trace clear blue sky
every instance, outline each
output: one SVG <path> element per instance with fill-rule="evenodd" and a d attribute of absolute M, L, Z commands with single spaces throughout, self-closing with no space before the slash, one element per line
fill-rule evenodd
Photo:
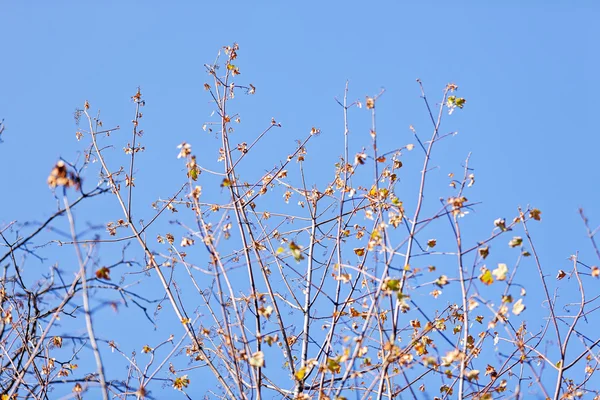
<path fill-rule="evenodd" d="M 0 150 L 0 173 L 5 186 L 0 201 L 0 228 L 12 220 L 43 220 L 57 207 L 45 181 L 52 166 L 60 156 L 74 160 L 83 147 L 75 140 L 73 111 L 87 100 L 102 111 L 105 126 L 121 125 L 123 131 L 115 134 L 120 147 L 127 142 L 133 110 L 129 99 L 139 85 L 147 101 L 144 120 L 146 154 L 140 159 L 139 198 L 167 197 L 182 184 L 171 177 L 182 172 L 175 158 L 177 145 L 184 140 L 199 145 L 210 139 L 200 128 L 212 110 L 202 86 L 207 78 L 202 64 L 212 62 L 220 46 L 239 42 L 242 78 L 258 87 L 253 101 L 241 100 L 248 138 L 259 132 L 273 117 L 282 122 L 280 153 L 276 147 L 262 149 L 269 168 L 315 125 L 323 131 L 312 154 L 334 162 L 339 154 L 331 151 L 339 140 L 342 126 L 340 110 L 333 97 L 342 95 L 346 79 L 350 82 L 350 98 L 361 100 L 386 88 L 378 108 L 380 133 L 407 143 L 413 141 L 408 125 L 430 132 L 415 79 L 421 78 L 432 102 L 437 101 L 446 82 L 456 82 L 467 101 L 465 109 L 453 115 L 449 128 L 460 133 L 437 151 L 434 160 L 443 178 L 450 171 L 458 172 L 469 151 L 477 180 L 472 196 L 483 203 L 477 210 L 478 222 L 514 216 L 517 206 L 531 204 L 543 211 L 543 223 L 534 229 L 548 274 L 569 268 L 568 256 L 578 251 L 592 262 L 592 253 L 576 208 L 584 207 L 592 221 L 600 222 L 598 150 L 600 146 L 596 106 L 600 85 L 600 56 L 598 52 L 600 6 L 593 1 L 468 2 L 194 2 L 96 2 L 3 2 L 2 11 L 0 58 L 0 116 L 7 124 Z M 353 133 L 368 135 L 358 118 Z M 477 232 L 490 232 L 488 226 Z"/>

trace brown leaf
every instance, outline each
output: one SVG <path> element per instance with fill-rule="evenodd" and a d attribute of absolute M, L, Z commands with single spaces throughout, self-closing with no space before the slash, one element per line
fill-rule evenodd
<path fill-rule="evenodd" d="M 110 280 L 110 269 L 106 267 L 102 267 L 95 272 L 96 277 L 99 279 Z"/>
<path fill-rule="evenodd" d="M 375 103 L 374 98 L 370 97 L 367 97 L 366 100 L 366 108 L 369 109 L 373 109 L 375 107 Z"/>

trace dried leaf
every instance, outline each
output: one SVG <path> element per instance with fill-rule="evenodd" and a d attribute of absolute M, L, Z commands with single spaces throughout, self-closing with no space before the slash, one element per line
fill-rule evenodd
<path fill-rule="evenodd" d="M 441 275 L 435 282 L 435 284 L 441 287 L 442 287 L 449 284 L 448 277 L 445 275 Z"/>
<path fill-rule="evenodd" d="M 354 252 L 357 256 L 362 257 L 364 256 L 365 252 L 365 248 L 354 248 Z"/>
<path fill-rule="evenodd" d="M 516 236 L 514 237 L 509 242 L 509 246 L 512 248 L 522 245 L 523 239 L 520 237 Z"/>
<path fill-rule="evenodd" d="M 490 247 L 486 246 L 478 249 L 479 254 L 484 260 L 489 254 L 489 248 Z"/>
<path fill-rule="evenodd" d="M 183 376 L 176 378 L 173 383 L 173 387 L 178 390 L 183 390 L 183 389 L 188 387 L 190 383 L 190 380 L 188 379 L 188 375 L 183 375 Z"/>
<path fill-rule="evenodd" d="M 531 218 L 537 221 L 541 221 L 541 214 L 542 212 L 538 209 L 532 209 L 529 213 L 530 218 Z"/>
<path fill-rule="evenodd" d="M 505 280 L 507 275 L 508 271 L 507 265 L 503 263 L 499 263 L 497 268 L 492 272 L 497 281 L 501 281 Z"/>
<path fill-rule="evenodd" d="M 102 267 L 95 272 L 96 277 L 99 279 L 110 280 L 110 269 L 106 267 Z"/>
<path fill-rule="evenodd" d="M 522 299 L 519 299 L 513 306 L 512 311 L 514 315 L 518 315 L 522 313 L 526 308 L 527 307 L 523 304 Z"/>
<path fill-rule="evenodd" d="M 181 158 L 185 158 L 189 155 L 191 154 L 191 145 L 185 142 L 182 142 L 181 144 L 176 147 L 179 149 L 180 149 L 180 151 L 177 157 L 178 159 Z"/>
<path fill-rule="evenodd" d="M 250 365 L 254 367 L 265 367 L 264 354 L 262 351 L 258 351 L 253 354 L 249 361 Z"/>
<path fill-rule="evenodd" d="M 62 343 L 63 341 L 62 337 L 58 336 L 54 336 L 52 339 L 52 345 L 57 348 L 61 348 L 62 347 Z"/>
<path fill-rule="evenodd" d="M 506 222 L 504 218 L 499 218 L 494 221 L 494 225 L 499 228 L 502 230 L 500 231 L 505 231 L 507 230 L 506 226 Z"/>
<path fill-rule="evenodd" d="M 296 244 L 292 241 L 289 245 L 289 249 L 290 249 L 292 255 L 296 261 L 297 262 L 299 262 L 304 259 L 304 254 L 303 256 L 301 247 Z"/>

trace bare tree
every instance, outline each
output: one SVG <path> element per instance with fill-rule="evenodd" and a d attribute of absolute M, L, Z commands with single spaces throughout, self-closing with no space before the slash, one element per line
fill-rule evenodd
<path fill-rule="evenodd" d="M 62 159 L 53 168 L 47 182 L 56 194 L 57 211 L 40 223 L 7 222 L 0 230 L 6 251 L 0 258 L 2 270 L 0 346 L 2 398 L 55 398 L 54 393 L 72 392 L 71 397 L 135 398 L 164 398 L 163 391 L 178 391 L 189 398 L 207 397 L 237 399 L 343 399 L 456 398 L 463 399 L 600 397 L 597 381 L 599 335 L 585 326 L 597 309 L 599 268 L 572 255 L 572 269 L 549 277 L 537 253 L 529 225 L 541 220 L 541 211 L 533 207 L 519 208 L 512 217 L 474 223 L 477 202 L 466 198 L 476 179 L 468 157 L 442 186 L 433 153 L 455 135 L 442 124 L 467 104 L 454 83 L 447 84 L 436 103 L 429 100 L 421 82 L 417 81 L 429 127 L 424 135 L 411 125 L 412 143 L 396 143 L 384 149 L 377 128 L 377 105 L 384 100 L 384 90 L 361 101 L 349 101 L 349 84 L 338 101 L 341 120 L 337 134 L 339 161 L 329 171 L 310 156 L 312 146 L 318 146 L 320 128 L 314 127 L 294 144 L 275 137 L 282 125 L 272 118 L 253 139 L 240 143 L 236 131 L 242 119 L 234 107 L 236 96 L 255 94 L 255 86 L 239 83 L 238 44 L 223 48 L 214 64 L 205 65 L 209 80 L 203 85 L 214 106 L 214 117 L 201 128 L 219 141 L 217 148 L 197 154 L 190 139 L 164 158 L 177 157 L 186 167 L 177 191 L 153 202 L 156 213 L 147 223 L 135 218 L 140 206 L 153 201 L 135 196 L 138 159 L 144 153 L 142 124 L 145 101 L 139 88 L 133 96 L 134 116 L 124 161 L 114 153 L 111 134 L 120 128 L 107 128 L 88 102 L 76 111 L 77 139 L 86 145 L 84 158 L 75 164 Z M 113 339 L 99 333 L 108 322 L 98 310 L 131 304 L 133 313 L 144 316 L 161 340 L 149 344 L 133 325 Z M 73 211 L 99 200 L 118 209 L 111 221 L 94 222 L 94 205 L 77 214 Z M 370 130 L 364 135 L 351 134 L 350 113 L 370 119 Z M 276 166 L 255 165 L 266 158 L 260 148 L 266 144 L 280 153 Z M 62 269 L 45 257 L 59 253 L 75 262 L 76 268 Z M 38 275 L 24 274 L 24 264 L 33 259 L 48 267 Z M 593 229 L 580 211 L 592 246 L 600 259 Z M 489 226 L 489 234 L 477 239 L 472 226 Z M 110 266 L 99 258 L 108 252 L 119 255 Z M 526 264 L 538 271 L 535 283 L 523 271 Z M 129 336 L 137 339 L 135 349 L 118 344 Z M 546 317 L 528 323 L 527 314 L 542 311 Z M 99 175 L 99 184 L 90 189 L 85 185 Z M 122 363 L 106 359 L 116 353 Z M 176 220 L 163 224 L 169 212 Z M 417 185 L 402 182 L 411 176 Z M 493 241 L 499 250 L 490 252 Z"/>

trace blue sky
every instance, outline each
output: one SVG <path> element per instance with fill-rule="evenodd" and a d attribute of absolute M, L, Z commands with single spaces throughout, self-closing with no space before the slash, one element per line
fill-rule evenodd
<path fill-rule="evenodd" d="M 455 82 L 468 105 L 448 119 L 447 129 L 460 132 L 433 155 L 441 183 L 449 172 L 461 173 L 461 164 L 469 153 L 477 180 L 471 196 L 484 204 L 478 207 L 473 237 L 489 233 L 493 219 L 516 216 L 516 207 L 531 204 L 543 211 L 543 223 L 534 228 L 543 262 L 552 277 L 559 268 L 568 269 L 568 256 L 578 251 L 594 263 L 577 208 L 584 207 L 592 221 L 600 222 L 597 151 L 599 144 L 595 104 L 600 87 L 598 46 L 600 6 L 593 2 L 530 1 L 525 6 L 517 2 L 375 2 L 229 2 L 225 3 L 177 2 L 109 2 L 100 4 L 53 2 L 7 2 L 2 6 L 0 116 L 7 126 L 0 145 L 0 169 L 4 183 L 4 195 L 0 197 L 0 228 L 11 221 L 42 220 L 56 209 L 55 201 L 45 182 L 49 171 L 59 157 L 75 160 L 83 145 L 75 140 L 74 110 L 88 100 L 94 109 L 101 108 L 105 127 L 120 125 L 122 130 L 114 134 L 117 149 L 127 143 L 133 110 L 130 99 L 139 85 L 149 105 L 145 108 L 143 145 L 148 149 L 140 161 L 136 196 L 147 199 L 167 198 L 181 186 L 182 164 L 175 160 L 177 144 L 186 141 L 201 149 L 216 142 L 200 128 L 213 109 L 201 85 L 208 79 L 203 64 L 212 62 L 221 46 L 239 42 L 241 77 L 257 86 L 256 96 L 239 100 L 243 123 L 240 133 L 250 138 L 261 131 L 273 117 L 283 125 L 272 145 L 261 148 L 255 159 L 268 164 L 252 166 L 259 172 L 274 165 L 315 125 L 323 131 L 309 153 L 320 169 L 332 165 L 341 153 L 342 112 L 333 98 L 342 96 L 346 80 L 350 81 L 350 98 L 361 100 L 386 88 L 378 106 L 378 124 L 384 143 L 413 142 L 409 124 L 424 134 L 430 131 L 416 79 L 421 79 L 431 102 L 437 102 L 446 83 Z M 368 143 L 368 117 L 353 109 L 351 132 Z M 110 215 L 110 205 L 104 205 L 100 215 Z M 139 218 L 148 218 L 152 211 L 148 206 Z"/>

